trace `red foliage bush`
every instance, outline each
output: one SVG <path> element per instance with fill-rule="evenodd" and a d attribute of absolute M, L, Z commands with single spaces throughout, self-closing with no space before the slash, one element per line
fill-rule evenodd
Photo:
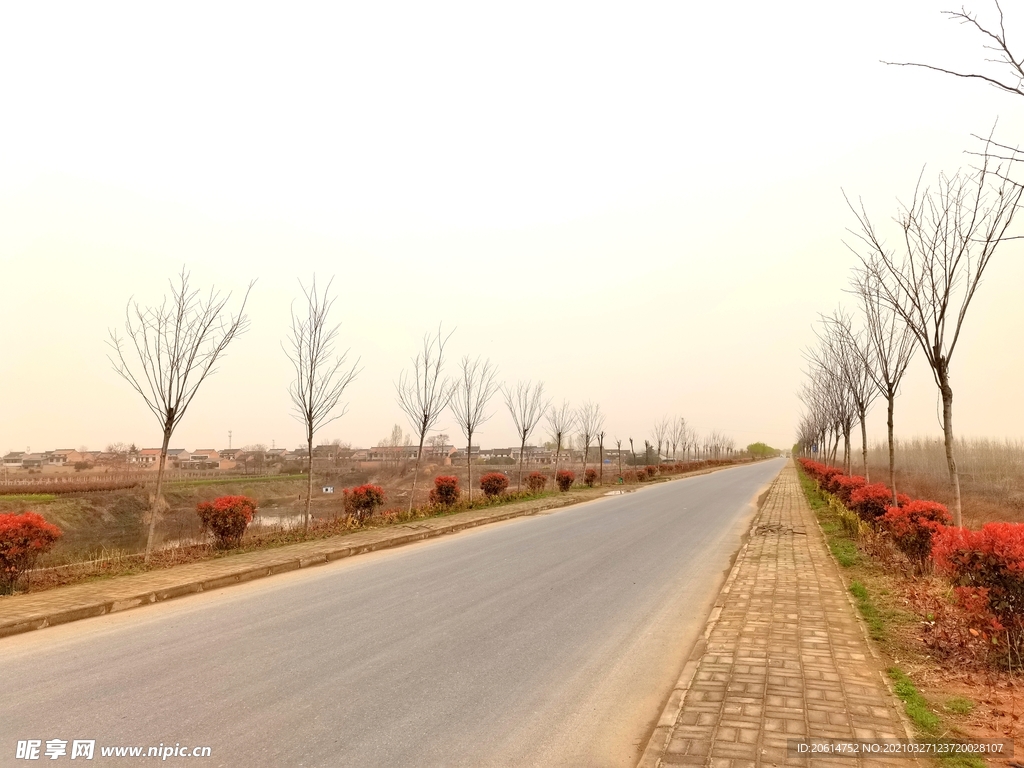
<path fill-rule="evenodd" d="M 633 470 L 626 470 L 622 475 L 623 483 L 630 483 L 637 482 L 638 479 L 637 472 Z"/>
<path fill-rule="evenodd" d="M 488 498 L 492 498 L 503 494 L 507 489 L 509 485 L 509 479 L 505 474 L 498 472 L 492 472 L 483 475 L 480 479 L 480 487 Z M 527 479 L 529 485 L 529 476 Z"/>
<path fill-rule="evenodd" d="M 0 594 L 12 594 L 16 583 L 20 576 L 34 565 L 37 558 L 49 550 L 62 535 L 62 531 L 35 512 L 26 512 L 19 514 L 0 514 Z"/>
<path fill-rule="evenodd" d="M 881 527 L 890 534 L 896 546 L 922 569 L 931 552 L 933 535 L 953 522 L 945 505 L 925 500 L 913 500 L 899 507 L 890 507 L 878 521 Z"/>
<path fill-rule="evenodd" d="M 565 492 L 569 490 L 575 481 L 575 474 L 570 470 L 563 470 L 558 471 L 556 474 L 556 483 L 560 491 Z"/>
<path fill-rule="evenodd" d="M 652 479 L 657 476 L 658 470 L 656 466 L 647 466 L 644 470 L 647 479 Z"/>
<path fill-rule="evenodd" d="M 373 515 L 376 508 L 383 505 L 385 501 L 385 493 L 382 487 L 372 484 L 365 484 L 354 488 L 343 490 L 344 502 L 344 508 L 347 514 L 362 520 Z"/>
<path fill-rule="evenodd" d="M 214 534 L 216 547 L 223 549 L 231 548 L 238 545 L 248 525 L 252 520 L 256 510 L 256 503 L 254 499 L 244 496 L 237 495 L 219 497 L 212 502 L 202 502 L 197 505 L 197 511 L 203 530 L 208 530 Z"/>
<path fill-rule="evenodd" d="M 852 492 L 847 506 L 866 522 L 874 525 L 887 511 L 892 506 L 893 498 L 891 490 L 883 483 L 875 483 L 859 487 Z M 904 507 L 911 499 L 905 494 L 897 494 L 897 506 Z"/>
<path fill-rule="evenodd" d="M 819 485 L 825 490 L 833 494 L 838 492 L 837 478 L 844 476 L 842 470 L 835 467 L 825 467 L 821 472 L 818 478 Z"/>
<path fill-rule="evenodd" d="M 532 493 L 538 493 L 544 490 L 547 482 L 547 478 L 544 474 L 535 471 L 529 474 L 526 479 L 528 489 Z"/>
<path fill-rule="evenodd" d="M 866 485 L 865 479 L 860 476 L 848 476 L 840 474 L 834 476 L 831 482 L 831 486 L 836 490 L 831 491 L 846 505 L 850 504 L 851 495 L 854 491 Z"/>
<path fill-rule="evenodd" d="M 584 483 L 589 487 L 593 487 L 597 479 L 598 475 L 598 471 L 592 468 L 587 468 L 584 474 Z"/>
<path fill-rule="evenodd" d="M 434 482 L 434 486 L 429 495 L 429 501 L 431 505 L 446 506 L 451 506 L 458 502 L 460 495 L 460 490 L 457 476 L 436 476 Z"/>
<path fill-rule="evenodd" d="M 816 480 L 820 479 L 822 472 L 826 469 L 826 465 L 807 458 L 800 458 L 799 462 L 806 473 L 814 479 Z"/>
<path fill-rule="evenodd" d="M 1024 523 L 986 523 L 979 532 L 956 527 L 941 528 L 932 536 L 932 556 L 937 570 L 948 575 L 956 586 L 980 589 L 988 589 L 987 593 L 974 592 L 974 599 L 987 598 L 988 608 L 1000 625 L 1011 633 L 1012 642 L 1020 643 L 1024 632 Z"/>

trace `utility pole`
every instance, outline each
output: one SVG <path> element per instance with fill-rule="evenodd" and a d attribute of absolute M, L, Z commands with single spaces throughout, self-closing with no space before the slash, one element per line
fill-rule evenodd
<path fill-rule="evenodd" d="M 232 436 L 233 434 L 231 430 L 228 431 L 229 439 L 229 450 L 232 449 Z"/>

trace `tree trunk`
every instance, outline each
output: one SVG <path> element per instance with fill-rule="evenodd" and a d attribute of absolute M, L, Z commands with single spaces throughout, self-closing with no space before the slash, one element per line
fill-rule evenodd
<path fill-rule="evenodd" d="M 895 392 L 891 392 L 887 398 L 887 430 L 890 484 L 892 492 L 894 506 L 898 506 L 895 473 L 894 438 L 894 404 Z"/>
<path fill-rule="evenodd" d="M 603 438 L 599 443 L 599 485 L 603 485 Z"/>
<path fill-rule="evenodd" d="M 555 456 L 554 469 L 553 480 L 557 486 L 558 465 L 560 453 L 562 439 L 561 434 L 556 436 L 556 452 Z"/>
<path fill-rule="evenodd" d="M 844 455 L 844 472 L 846 475 L 850 475 L 852 471 L 851 437 L 851 424 L 844 424 L 843 435 L 844 440 L 843 445 Z"/>
<path fill-rule="evenodd" d="M 866 482 L 870 482 L 869 478 L 868 459 L 868 450 L 866 440 L 866 411 L 862 409 L 860 413 L 860 419 L 862 443 L 862 451 L 863 473 Z"/>
<path fill-rule="evenodd" d="M 415 493 L 418 477 L 418 471 L 420 464 L 425 436 L 425 432 L 421 432 L 416 461 L 414 468 L 414 476 L 412 488 L 410 494 L 408 511 L 411 514 L 414 505 Z"/>
<path fill-rule="evenodd" d="M 172 428 L 165 426 L 160 455 L 155 493 L 150 512 L 150 519 L 144 560 L 145 564 L 150 562 L 157 518 L 161 510 L 162 488 L 169 442 Z"/>
<path fill-rule="evenodd" d="M 303 533 L 304 537 L 308 532 L 311 504 L 311 498 L 313 483 L 313 452 L 312 448 L 313 444 L 312 435 L 308 439 L 308 466 L 307 489 L 307 494 L 304 518 Z"/>
<path fill-rule="evenodd" d="M 585 448 L 583 456 L 583 466 L 582 470 L 581 481 L 585 482 L 587 465 L 589 450 L 589 443 Z"/>
<path fill-rule="evenodd" d="M 943 376 L 940 387 L 943 407 L 943 426 L 945 450 L 950 482 L 954 498 L 953 521 L 955 527 L 962 527 L 962 506 L 959 479 L 953 452 L 952 402 L 953 396 L 952 390 L 948 382 L 948 377 Z"/>
<path fill-rule="evenodd" d="M 468 434 L 467 455 L 467 482 L 469 499 L 470 505 L 472 501 L 472 489 L 471 456 L 472 430 L 467 430 Z"/>
<path fill-rule="evenodd" d="M 521 443 L 521 447 L 519 463 L 518 479 L 517 486 L 517 491 L 521 491 L 522 474 L 523 468 L 523 464 L 525 449 L 525 435 Z"/>

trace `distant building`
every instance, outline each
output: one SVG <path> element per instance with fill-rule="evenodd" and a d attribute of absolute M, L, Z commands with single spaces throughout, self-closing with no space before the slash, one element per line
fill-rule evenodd
<path fill-rule="evenodd" d="M 9 468 L 21 468 L 23 465 L 23 460 L 26 452 L 11 452 L 3 457 L 2 462 L 4 467 Z"/>

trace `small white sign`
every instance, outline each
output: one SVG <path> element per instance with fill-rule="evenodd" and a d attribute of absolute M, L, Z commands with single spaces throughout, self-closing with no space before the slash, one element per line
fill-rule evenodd
<path fill-rule="evenodd" d="M 323 486 L 322 491 L 325 494 L 333 494 L 334 492 L 334 487 L 332 486 Z"/>

